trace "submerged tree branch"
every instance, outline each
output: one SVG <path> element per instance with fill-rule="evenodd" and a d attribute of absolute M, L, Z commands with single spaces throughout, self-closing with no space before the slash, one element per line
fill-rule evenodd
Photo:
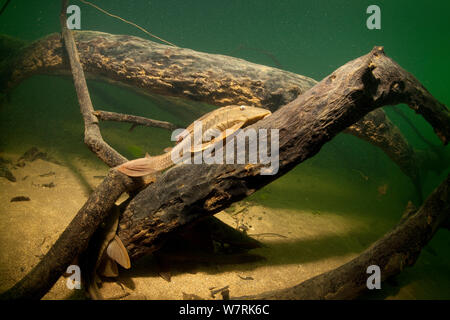
<path fill-rule="evenodd" d="M 169 130 L 173 130 L 177 128 L 174 124 L 165 121 L 161 121 L 138 116 L 131 115 L 112 112 L 98 110 L 93 112 L 94 114 L 99 120 L 106 121 L 126 122 L 135 125 L 139 125 L 149 127 L 154 127 L 161 128 Z"/>

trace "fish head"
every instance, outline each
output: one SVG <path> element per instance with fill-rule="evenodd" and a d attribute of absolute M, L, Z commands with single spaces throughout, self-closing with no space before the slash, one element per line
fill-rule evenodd
<path fill-rule="evenodd" d="M 245 122 L 246 127 L 247 126 L 252 124 L 271 115 L 271 113 L 269 110 L 257 107 L 243 105 L 239 106 L 235 106 L 231 112 L 235 112 L 239 114 L 239 119 Z"/>

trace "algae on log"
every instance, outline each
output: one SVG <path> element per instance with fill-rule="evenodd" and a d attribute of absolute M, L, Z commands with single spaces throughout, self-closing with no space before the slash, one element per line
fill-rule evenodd
<path fill-rule="evenodd" d="M 269 109 L 273 111 L 290 102 L 317 83 L 311 78 L 274 68 L 256 64 L 240 59 L 222 55 L 203 53 L 188 49 L 173 47 L 128 35 L 116 35 L 93 31 L 73 31 L 82 66 L 87 76 L 125 86 L 140 93 L 149 93 L 180 97 L 204 102 L 219 106 L 234 104 L 247 104 Z M 25 78 L 37 73 L 69 74 L 69 61 L 64 49 L 60 34 L 52 34 L 31 44 L 10 60 L 2 63 L 0 76 L 3 80 L 0 90 L 7 91 L 13 88 Z M 352 134 L 382 149 L 412 180 L 420 194 L 420 185 L 417 161 L 414 151 L 396 127 L 391 123 L 382 110 L 378 109 L 345 130 L 346 133 Z"/>

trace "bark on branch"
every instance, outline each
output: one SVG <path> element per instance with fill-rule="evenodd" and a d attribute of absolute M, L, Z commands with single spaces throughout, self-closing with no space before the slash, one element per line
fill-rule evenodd
<path fill-rule="evenodd" d="M 445 181 L 432 193 L 417 212 L 384 236 L 357 257 L 342 266 L 309 279 L 293 287 L 274 291 L 266 292 L 252 296 L 235 297 L 234 299 L 308 299 L 314 300 L 321 299 L 354 299 L 367 290 L 367 268 L 372 265 L 380 266 L 382 281 L 401 272 L 405 267 L 412 266 L 417 260 L 423 247 L 429 242 L 437 230 L 441 227 L 445 227 L 445 222 L 450 216 L 450 174 Z"/>
<path fill-rule="evenodd" d="M 102 32 L 86 31 L 75 31 L 74 36 L 78 49 L 81 63 L 88 76 L 125 86 L 140 93 L 154 93 L 202 101 L 218 106 L 233 104 L 246 104 L 267 108 L 273 111 L 290 102 L 317 83 L 314 79 L 278 69 L 255 64 L 244 60 L 222 55 L 203 53 L 188 49 L 171 47 L 136 37 L 125 35 L 114 35 Z M 31 44 L 15 55 L 13 61 L 4 61 L 0 70 L 0 78 L 4 79 L 0 85 L 0 91 L 7 91 L 13 88 L 25 78 L 37 73 L 48 73 L 65 74 L 69 69 L 69 63 L 59 34 L 52 34 Z M 420 185 L 414 151 L 396 127 L 388 119 L 382 110 L 378 109 L 344 131 L 352 134 L 382 149 L 413 181 L 416 186 Z"/>
<path fill-rule="evenodd" d="M 60 16 L 60 21 L 62 30 L 62 34 L 66 49 L 69 59 L 74 82 L 80 106 L 80 110 L 83 117 L 85 128 L 85 136 L 84 140 L 86 145 L 104 162 L 110 167 L 114 167 L 127 161 L 128 160 L 106 143 L 102 138 L 98 124 L 98 120 L 94 113 L 94 109 L 90 97 L 83 70 L 78 53 L 72 31 L 67 28 L 66 22 L 67 18 L 66 16 L 67 0 L 63 1 L 62 10 Z"/>
<path fill-rule="evenodd" d="M 449 121 L 450 117 L 448 109 L 433 98 L 414 77 L 402 69 L 384 54 L 382 48 L 376 47 L 368 54 L 346 64 L 295 100 L 277 111 L 271 116 L 253 125 L 255 129 L 280 129 L 279 153 L 280 159 L 280 170 L 276 176 L 260 176 L 261 164 L 249 165 L 183 165 L 174 167 L 165 173 L 154 183 L 139 193 L 129 204 L 121 220 L 119 236 L 126 246 L 133 260 L 154 250 L 173 232 L 206 216 L 214 214 L 257 190 L 317 153 L 323 145 L 337 134 L 357 121 L 369 112 L 379 107 L 401 103 L 407 103 L 426 119 L 433 127 L 445 145 L 450 137 Z M 57 274 L 62 272 L 76 254 L 83 250 L 83 245 L 66 243 L 63 247 L 62 259 L 54 249 L 62 242 L 63 235 L 40 264 L 48 269 L 41 267 L 41 271 L 51 283 L 30 291 L 25 279 L 2 297 L 40 297 L 53 283 Z M 97 226 L 90 218 L 105 216 L 103 205 L 109 204 L 119 191 L 111 192 L 111 179 L 125 180 L 123 191 L 126 187 L 126 181 L 123 176 L 118 177 L 113 169 L 100 187 L 85 205 L 71 224 L 82 231 L 84 245 Z M 94 214 L 85 216 L 89 212 Z"/>

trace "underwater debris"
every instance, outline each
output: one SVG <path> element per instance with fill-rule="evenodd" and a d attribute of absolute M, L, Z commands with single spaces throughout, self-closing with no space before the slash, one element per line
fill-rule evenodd
<path fill-rule="evenodd" d="M 351 169 L 354 171 L 358 173 L 359 173 L 359 174 L 363 180 L 368 181 L 369 179 L 370 178 L 361 171 L 356 169 Z"/>
<path fill-rule="evenodd" d="M 388 186 L 388 184 L 386 183 L 382 185 L 377 188 L 378 196 L 383 196 L 387 194 Z"/>
<path fill-rule="evenodd" d="M 222 296 L 222 299 L 225 300 L 230 300 L 230 293 L 228 288 L 220 292 Z"/>
<path fill-rule="evenodd" d="M 216 287 L 210 288 L 210 293 L 212 298 L 215 298 L 215 295 L 219 293 L 223 294 L 222 293 L 222 292 L 227 291 L 228 296 L 229 298 L 229 285 L 226 286 L 218 289 L 213 289 Z"/>
<path fill-rule="evenodd" d="M 147 297 L 145 295 L 141 294 L 132 294 L 130 293 L 123 297 L 119 299 L 122 300 L 147 300 Z M 108 298 L 108 300 L 113 300 L 113 298 Z"/>
<path fill-rule="evenodd" d="M 39 186 L 46 188 L 52 188 L 56 186 L 53 182 L 49 182 L 51 183 L 42 184 Z"/>
<path fill-rule="evenodd" d="M 56 175 L 56 173 L 52 171 L 50 171 L 50 172 L 39 175 L 39 177 L 46 177 L 54 175 Z"/>
<path fill-rule="evenodd" d="M 32 182 L 32 185 L 36 187 L 49 188 L 54 188 L 56 186 L 53 182 L 41 184 L 36 184 Z"/>
<path fill-rule="evenodd" d="M 106 178 L 106 176 L 100 175 L 95 175 L 97 176 L 93 176 L 93 178 L 98 179 L 102 179 Z"/>
<path fill-rule="evenodd" d="M 280 234 L 274 233 L 260 233 L 258 234 L 248 234 L 248 236 L 253 237 L 274 237 L 287 238 L 289 237 Z"/>
<path fill-rule="evenodd" d="M 250 280 L 254 280 L 254 278 L 250 276 L 242 276 L 238 274 L 237 275 L 238 277 L 243 280 L 248 280 L 246 281 Z"/>
<path fill-rule="evenodd" d="M 18 196 L 11 198 L 10 202 L 15 202 L 30 201 L 31 199 L 29 197 L 25 196 Z"/>
<path fill-rule="evenodd" d="M 39 159 L 56 164 L 60 165 L 60 162 L 59 162 L 50 156 L 45 152 L 40 151 L 37 147 L 32 147 L 26 151 L 18 160 L 16 165 L 20 167 L 21 167 L 25 166 L 25 162 L 32 162 L 38 159 Z"/>
<path fill-rule="evenodd" d="M 7 179 L 12 182 L 16 182 L 16 178 L 15 177 L 8 168 L 7 166 L 2 163 L 0 163 L 0 177 L 3 177 Z"/>
<path fill-rule="evenodd" d="M 200 297 L 200 296 L 194 294 L 190 294 L 183 292 L 182 291 L 183 299 L 184 300 L 205 300 L 205 299 Z"/>
<path fill-rule="evenodd" d="M 402 215 L 399 224 L 401 224 L 402 223 L 417 212 L 417 207 L 411 202 L 413 201 L 408 201 L 408 202 Z"/>
<path fill-rule="evenodd" d="M 0 165 L 2 164 L 6 165 L 7 164 L 11 164 L 11 161 L 7 159 L 0 157 Z"/>

